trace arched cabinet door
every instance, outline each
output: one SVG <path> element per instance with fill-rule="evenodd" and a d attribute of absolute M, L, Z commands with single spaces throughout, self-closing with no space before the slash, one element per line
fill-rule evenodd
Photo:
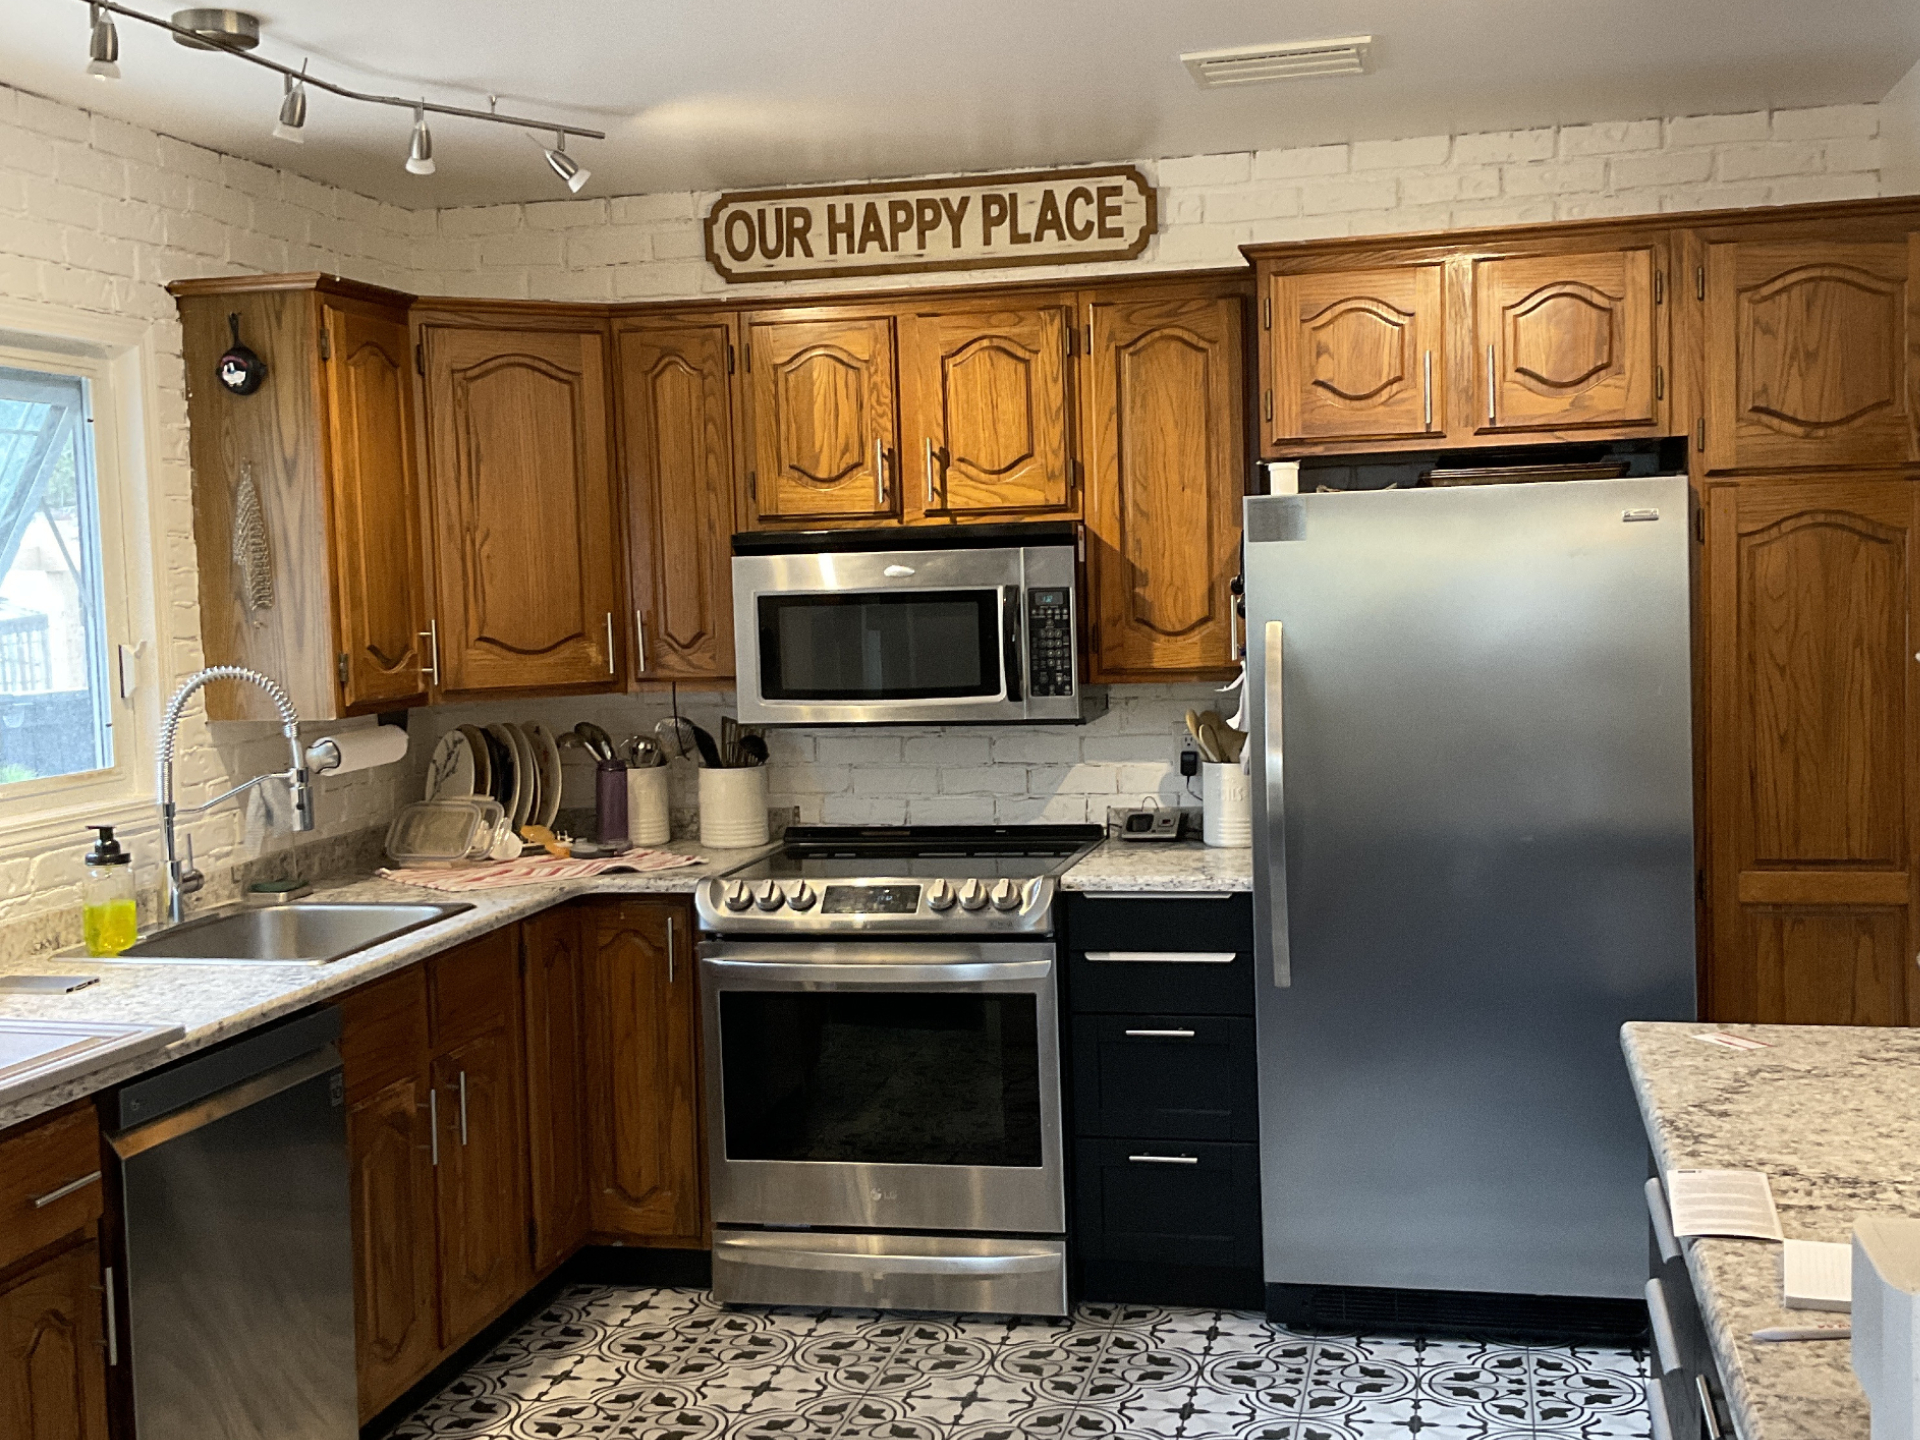
<path fill-rule="evenodd" d="M 1881 241 L 1733 241 L 1707 243 L 1700 277 L 1705 293 L 1706 399 L 1702 439 L 1709 469 L 1735 471 L 1813 466 L 1867 467 L 1920 461 L 1920 442 L 1913 376 L 1920 367 L 1920 320 L 1916 320 L 1916 271 L 1920 269 L 1920 236 Z"/>
<path fill-rule="evenodd" d="M 1477 433 L 1605 430 L 1630 434 L 1636 426 L 1654 434 L 1666 387 L 1656 340 L 1655 251 L 1648 246 L 1597 253 L 1490 258 L 1474 262 L 1473 427 Z"/>
<path fill-rule="evenodd" d="M 889 316 L 802 311 L 747 316 L 745 341 L 751 435 L 749 503 L 756 522 L 775 528 L 792 521 L 894 518 L 901 514 L 893 318 Z"/>
<path fill-rule="evenodd" d="M 1289 444 L 1339 440 L 1402 440 L 1442 436 L 1447 431 L 1443 265 L 1426 264 L 1357 271 L 1273 275 L 1263 301 L 1271 348 L 1271 387 L 1262 398 L 1262 416 L 1271 449 L 1282 450 Z"/>

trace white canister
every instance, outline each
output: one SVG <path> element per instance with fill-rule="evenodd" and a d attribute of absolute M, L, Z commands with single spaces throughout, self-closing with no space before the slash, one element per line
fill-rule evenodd
<path fill-rule="evenodd" d="M 670 838 L 669 771 L 666 765 L 632 768 L 627 771 L 628 821 L 629 841 L 635 845 L 656 845 L 666 843 Z"/>
<path fill-rule="evenodd" d="M 769 844 L 766 767 L 756 766 L 736 768 L 701 768 L 698 772 L 700 842 L 711 848 L 746 848 Z"/>
<path fill-rule="evenodd" d="M 1206 845 L 1216 847 L 1245 847 L 1251 845 L 1250 777 L 1235 763 L 1203 763 L 1203 838 Z"/>

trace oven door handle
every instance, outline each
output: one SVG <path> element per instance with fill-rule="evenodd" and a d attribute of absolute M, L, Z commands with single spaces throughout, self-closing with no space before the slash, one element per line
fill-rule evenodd
<path fill-rule="evenodd" d="M 1018 586 L 1003 587 L 1002 616 L 1006 698 L 1010 701 L 1022 701 L 1023 687 L 1021 631 L 1022 588 Z"/>
<path fill-rule="evenodd" d="M 809 1271 L 858 1272 L 881 1270 L 891 1274 L 911 1273 L 976 1277 L 1057 1271 L 1061 1263 L 1058 1253 L 995 1255 L 932 1255 L 908 1253 L 850 1253 L 824 1248 L 776 1247 L 716 1236 L 714 1244 L 717 1259 L 741 1258 L 757 1266 L 804 1269 Z M 884 1244 L 886 1237 L 876 1237 Z"/>
<path fill-rule="evenodd" d="M 737 979 L 807 988 L 923 987 L 951 988 L 992 983 L 1046 981 L 1055 972 L 1052 960 L 916 964 L 912 963 L 867 963 L 845 964 L 793 961 L 738 960 L 707 957 L 701 962 L 706 974 L 716 980 Z"/>

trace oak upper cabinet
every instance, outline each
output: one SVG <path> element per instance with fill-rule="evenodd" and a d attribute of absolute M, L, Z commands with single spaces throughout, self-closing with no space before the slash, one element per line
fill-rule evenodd
<path fill-rule="evenodd" d="M 1920 237 L 1885 229 L 1888 222 L 1863 219 L 1854 225 L 1826 221 L 1819 238 L 1716 238 L 1713 231 L 1701 238 L 1696 282 L 1704 295 L 1705 394 L 1701 420 L 1707 464 L 1712 471 L 1885 466 L 1920 460 L 1915 384 L 1920 372 Z"/>
<path fill-rule="evenodd" d="M 586 1002 L 592 1087 L 589 1156 L 592 1226 L 595 1234 L 641 1244 L 696 1246 L 705 1244 L 706 1219 L 701 1160 L 699 1007 L 690 910 L 678 898 L 604 903 L 590 907 Z"/>
<path fill-rule="evenodd" d="M 944 305 L 906 312 L 901 319 L 903 474 L 908 512 L 930 518 L 1041 515 L 1070 509 L 1076 499 L 1069 380 L 1072 314 L 1065 303 L 1007 303 L 1003 306 Z"/>
<path fill-rule="evenodd" d="M 1342 271 L 1269 274 L 1262 300 L 1269 329 L 1261 413 L 1268 447 L 1276 451 L 1304 442 L 1363 440 L 1390 441 L 1442 436 L 1446 429 L 1446 331 L 1444 265 L 1437 263 Z"/>
<path fill-rule="evenodd" d="M 733 674 L 730 547 L 737 476 L 734 388 L 736 320 L 725 315 L 651 315 L 615 323 L 618 411 L 628 508 L 636 679 L 725 678 Z"/>
<path fill-rule="evenodd" d="M 536 313 L 520 325 L 484 313 L 472 324 L 452 323 L 432 309 L 414 312 L 425 376 L 427 481 L 432 516 L 438 687 L 450 695 L 502 690 L 611 688 L 616 682 L 625 608 L 616 558 L 620 527 L 613 496 L 605 327 L 597 318 L 574 328 Z"/>
<path fill-rule="evenodd" d="M 187 373 L 202 639 L 207 662 L 259 668 L 283 683 L 303 719 L 331 719 L 423 703 L 429 694 L 428 616 L 414 434 L 413 365 L 405 296 L 328 277 L 307 275 L 177 283 Z M 233 395 L 216 378 L 217 359 L 232 345 L 236 323 L 241 340 L 268 362 L 265 382 L 251 395 Z M 253 687 L 223 686 L 206 692 L 212 719 L 274 719 L 270 703 Z"/>
<path fill-rule="evenodd" d="M 1240 508 L 1245 466 L 1243 297 L 1203 292 L 1145 299 L 1095 297 L 1089 301 L 1090 330 L 1083 427 L 1088 440 L 1086 519 L 1094 681 L 1111 682 L 1224 671 L 1235 662 L 1230 580 L 1239 572 Z"/>
<path fill-rule="evenodd" d="M 1706 1000 L 1712 1018 L 1733 1021 L 1894 1025 L 1920 1022 L 1920 999 L 1913 986 L 1916 768 L 1915 661 L 1920 482 L 1792 476 L 1709 486 L 1705 568 L 1712 933 Z"/>
<path fill-rule="evenodd" d="M 1656 274 L 1663 260 L 1650 245 L 1586 253 L 1524 255 L 1477 259 L 1470 264 L 1473 315 L 1471 424 L 1477 432 L 1507 434 L 1605 429 L 1617 435 L 1641 426 L 1655 434 L 1665 394 L 1664 364 L 1656 324 Z"/>
<path fill-rule="evenodd" d="M 746 314 L 743 323 L 747 373 L 749 452 L 749 514 L 755 524 L 771 528 L 830 520 L 898 519 L 902 513 L 894 318 L 888 314 L 813 309 Z"/>
<path fill-rule="evenodd" d="M 581 906 L 561 906 L 528 919 L 521 927 L 522 1003 L 525 1017 L 530 1196 L 534 1272 L 545 1275 L 584 1241 L 590 1228 L 585 1150 L 590 1092 L 586 1069 L 584 925 Z"/>

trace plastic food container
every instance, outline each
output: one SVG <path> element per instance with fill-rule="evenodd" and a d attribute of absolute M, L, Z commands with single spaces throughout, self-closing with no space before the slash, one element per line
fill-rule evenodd
<path fill-rule="evenodd" d="M 460 799 L 415 802 L 403 808 L 392 823 L 386 841 L 387 854 L 399 866 L 447 865 L 485 857 L 506 817 L 502 805 L 489 798 L 464 798 Z"/>

